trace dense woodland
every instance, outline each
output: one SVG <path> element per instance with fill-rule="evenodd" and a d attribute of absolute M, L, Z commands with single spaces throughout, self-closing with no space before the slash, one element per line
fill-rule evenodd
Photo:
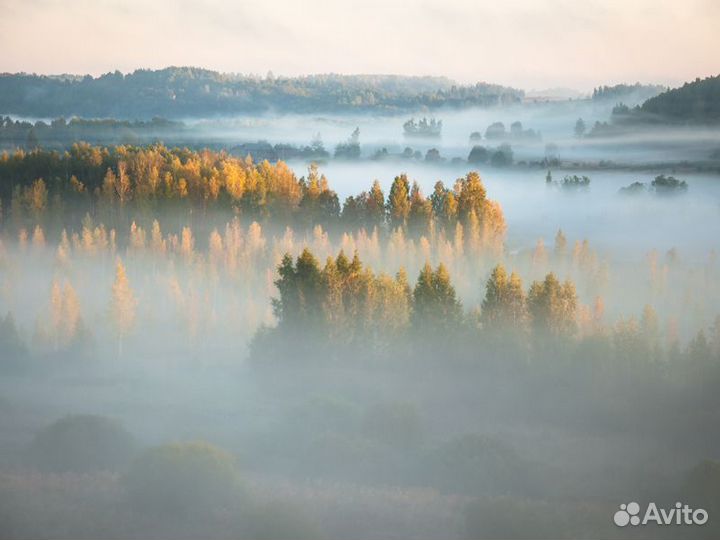
<path fill-rule="evenodd" d="M 1 155 L 0 310 L 1 429 L 7 435 L 0 449 L 0 521 L 6 537 L 48 536 L 59 521 L 68 536 L 93 537 L 111 529 L 124 537 L 236 537 L 259 538 L 377 537 L 378 528 L 404 539 L 431 533 L 459 538 L 619 536 L 608 517 L 628 496 L 674 503 L 676 496 L 720 512 L 716 433 L 706 427 L 717 422 L 720 373 L 720 272 L 714 252 L 686 256 L 681 245 L 666 252 L 648 248 L 620 257 L 564 230 L 531 246 L 508 246 L 505 214 L 476 171 L 435 186 L 427 195 L 406 174 L 398 174 L 387 189 L 368 178 L 369 190 L 340 201 L 328 179 L 313 166 L 300 178 L 285 164 L 157 145 L 103 147 L 77 143 L 67 151 L 23 150 Z M 571 174 L 555 182 L 550 174 L 537 180 L 574 205 L 593 195 L 588 177 Z M 683 190 L 681 180 L 661 175 L 646 190 Z M 698 536 L 712 537 L 718 529 L 706 528 Z"/>
<path fill-rule="evenodd" d="M 632 133 L 639 128 L 654 129 L 663 126 L 667 127 L 676 126 L 716 126 L 720 120 L 720 75 L 688 82 L 678 88 L 668 89 L 633 107 L 629 107 L 622 97 L 622 92 L 617 96 L 616 105 L 613 109 L 609 122 L 596 122 L 587 135 L 594 137 L 610 137 Z M 599 95 L 606 94 L 609 98 L 614 95 L 612 89 L 600 90 Z"/>
<path fill-rule="evenodd" d="M 149 218 L 156 212 L 169 212 L 192 221 L 203 222 L 214 212 L 222 211 L 257 220 L 269 220 L 276 224 L 342 226 L 352 230 L 363 227 L 370 231 L 374 227 L 406 228 L 414 236 L 442 230 L 452 235 L 458 225 L 466 227 L 484 242 L 497 247 L 502 241 L 505 226 L 501 210 L 497 204 L 489 200 L 478 174 L 470 173 L 449 188 L 439 181 L 430 197 L 425 197 L 416 183 L 411 183 L 406 175 L 397 176 L 386 199 L 377 181 L 369 191 L 347 198 L 342 206 L 327 180 L 312 164 L 306 177 L 297 178 L 284 162 L 254 164 L 251 157 L 240 159 L 221 152 L 169 149 L 161 145 L 142 147 L 124 146 L 107 148 L 75 143 L 69 151 L 61 153 L 40 150 L 5 153 L 0 158 L 0 198 L 3 202 L 3 215 L 8 216 L 18 226 L 40 218 L 65 226 L 78 225 L 86 214 L 102 216 L 109 227 L 128 226 L 134 219 Z"/>
<path fill-rule="evenodd" d="M 661 85 L 645 85 L 638 83 L 634 84 L 620 84 L 611 86 L 605 85 L 593 89 L 592 98 L 595 101 L 609 101 L 613 103 L 623 102 L 628 103 L 636 102 L 640 103 L 661 93 L 668 89 Z"/>
<path fill-rule="evenodd" d="M 640 108 L 641 112 L 649 116 L 656 116 L 671 122 L 695 124 L 715 124 L 720 121 L 720 75 L 688 82 L 678 88 L 669 90 L 657 96 L 646 101 Z"/>
<path fill-rule="evenodd" d="M 452 107 L 487 106 L 517 103 L 522 100 L 523 91 L 485 83 L 463 86 L 441 77 L 407 77 L 392 75 L 320 75 L 291 78 L 268 76 L 264 77 L 235 75 L 188 67 L 171 67 L 160 70 L 138 70 L 128 74 L 109 73 L 96 78 L 89 76 L 43 76 L 24 74 L 0 74 L 0 109 L 1 113 L 35 117 L 52 117 L 77 115 L 85 117 L 110 117 L 124 119 L 149 119 L 155 116 L 169 118 L 228 115 L 242 113 L 259 113 L 268 111 L 301 113 L 306 112 L 399 111 L 446 106 Z"/>
<path fill-rule="evenodd" d="M 276 283 L 280 296 L 274 306 L 279 335 L 292 335 L 293 320 L 348 339 L 366 332 L 401 336 L 400 327 L 420 323 L 419 313 L 434 314 L 445 335 L 485 324 L 490 307 L 476 282 L 496 279 L 512 283 L 513 324 L 520 336 L 538 325 L 573 337 L 593 332 L 593 311 L 604 303 L 603 297 L 619 302 L 614 313 L 626 312 L 622 289 L 614 290 L 610 282 L 630 287 L 636 278 L 591 249 L 588 240 L 576 241 L 573 248 L 560 230 L 551 251 L 540 238 L 535 248 L 509 254 L 505 248 L 506 225 L 501 205 L 489 198 L 479 175 L 472 171 L 448 188 L 439 180 L 428 197 L 404 173 L 396 177 L 386 195 L 376 180 L 369 189 L 340 203 L 328 180 L 311 165 L 307 175 L 299 178 L 283 163 L 257 163 L 210 151 L 196 152 L 159 146 L 106 148 L 75 144 L 69 152 L 23 151 L 3 155 L 0 161 L 3 230 L 8 246 L 49 248 L 59 268 L 72 267 L 73 253 L 98 254 L 106 259 L 144 251 L 191 265 L 198 271 L 216 273 L 221 267 L 234 280 L 253 267 L 261 280 L 277 266 L 282 279 Z M 657 252 L 641 253 L 650 281 L 645 305 L 663 305 L 667 328 L 672 328 L 666 340 L 692 339 L 713 321 L 712 303 L 717 291 L 709 284 L 718 269 L 710 252 L 703 280 L 688 281 L 684 289 L 673 292 L 668 279 L 681 279 L 690 269 L 681 264 L 675 248 L 662 260 Z M 688 186 L 673 177 L 658 176 L 649 188 L 661 194 Z M 321 312 L 337 325 L 349 312 L 348 325 L 366 325 L 373 330 L 331 329 L 317 326 Z M 567 176 L 556 185 L 566 191 L 588 190 L 589 177 Z M 555 300 L 563 306 L 565 322 L 538 319 L 538 301 L 555 314 Z M 680 327 L 673 311 L 689 301 L 695 306 L 694 316 L 684 318 Z M 273 290 L 266 281 L 255 298 L 268 303 Z M 429 289 L 411 292 L 415 272 Z M 327 314 L 334 304 L 328 291 L 338 295 L 340 312 Z M 299 254 L 307 246 L 316 252 L 304 251 L 295 267 L 289 254 Z M 307 282 L 317 289 L 290 291 Z M 522 285 L 521 274 L 532 278 L 527 290 Z M 520 271 L 506 278 L 508 264 Z M 423 297 L 433 299 L 428 307 L 420 303 Z M 461 289 L 457 298 L 451 275 Z M 272 320 L 264 315 L 257 322 Z"/>

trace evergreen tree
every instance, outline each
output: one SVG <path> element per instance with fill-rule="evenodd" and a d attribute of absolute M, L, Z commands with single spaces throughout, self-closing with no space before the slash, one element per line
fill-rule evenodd
<path fill-rule="evenodd" d="M 390 192 L 387 203 L 388 218 L 391 229 L 401 228 L 405 227 L 410 210 L 410 187 L 407 175 L 404 174 L 399 176 L 395 177 Z"/>
<path fill-rule="evenodd" d="M 434 272 L 429 264 L 426 264 L 420 273 L 413 293 L 412 324 L 415 330 L 421 335 L 448 338 L 459 330 L 463 317 L 461 303 L 457 300 L 455 290 L 451 284 L 449 275 L 444 265 L 440 264 Z"/>
<path fill-rule="evenodd" d="M 411 234 L 418 235 L 426 234 L 430 227 L 433 217 L 431 202 L 424 197 L 417 182 L 413 182 L 410 197 L 410 205 L 408 219 L 408 228 Z"/>
<path fill-rule="evenodd" d="M 323 301 L 324 297 L 323 292 L 324 288 L 321 271 L 318 262 L 311 252 L 306 248 L 297 259 L 294 267 L 289 253 L 284 256 L 278 270 L 280 278 L 274 282 L 280 294 L 279 298 L 273 300 L 274 315 L 278 318 L 280 327 L 292 329 L 318 325 L 324 319 Z"/>
<path fill-rule="evenodd" d="M 586 131 L 586 125 L 583 119 L 582 118 L 578 118 L 575 124 L 574 131 L 574 133 L 576 138 L 582 138 L 584 135 Z"/>
<path fill-rule="evenodd" d="M 366 212 L 367 210 L 368 229 L 371 229 L 375 227 L 380 227 L 384 224 L 385 218 L 385 197 L 378 180 L 375 180 L 372 185 L 367 202 Z"/>
<path fill-rule="evenodd" d="M 473 211 L 482 223 L 485 213 L 486 190 L 482 182 L 478 173 L 473 171 L 467 174 L 465 178 L 460 180 L 460 191 L 458 203 L 458 212 L 465 225 Z"/>
<path fill-rule="evenodd" d="M 576 328 L 577 297 L 574 285 L 569 280 L 561 284 L 553 273 L 548 273 L 543 282 L 533 281 L 528 294 L 528 308 L 534 328 L 539 335 L 549 335 L 559 337 L 568 337 L 574 335 Z"/>
<path fill-rule="evenodd" d="M 496 332 L 504 332 L 523 328 L 527 315 L 526 299 L 519 276 L 514 272 L 508 277 L 505 268 L 501 265 L 497 265 L 493 270 L 486 284 L 486 294 L 482 303 L 481 320 L 483 327 Z"/>

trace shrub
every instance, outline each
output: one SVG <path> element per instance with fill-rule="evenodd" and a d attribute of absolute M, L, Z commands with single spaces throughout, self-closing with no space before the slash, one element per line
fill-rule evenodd
<path fill-rule="evenodd" d="M 29 463 L 46 472 L 74 472 L 117 471 L 124 467 L 131 459 L 135 449 L 134 439 L 119 422 L 102 416 L 84 415 L 63 417 L 38 433 L 29 448 L 28 457 Z"/>
<path fill-rule="evenodd" d="M 125 478 L 125 484 L 130 502 L 134 506 L 153 513 L 195 514 L 228 507 L 239 493 L 240 483 L 236 462 L 233 456 L 223 450 L 204 442 L 188 442 L 163 445 L 146 451 L 136 458 Z"/>

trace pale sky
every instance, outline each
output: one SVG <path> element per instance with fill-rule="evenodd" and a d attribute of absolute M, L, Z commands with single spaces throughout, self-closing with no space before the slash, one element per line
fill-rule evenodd
<path fill-rule="evenodd" d="M 597 85 L 639 81 L 674 85 L 693 78 L 720 74 L 720 0 L 414 0 L 257 0 L 0 0 L 0 72 L 72 73 L 97 75 L 109 71 L 189 65 L 229 72 L 286 75 L 314 73 L 387 73 L 445 75 L 462 82 L 488 81 L 529 89 L 568 87 L 587 90 Z"/>

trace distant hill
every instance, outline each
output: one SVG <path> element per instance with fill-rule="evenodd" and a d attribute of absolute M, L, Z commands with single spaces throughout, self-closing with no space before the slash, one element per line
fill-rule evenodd
<path fill-rule="evenodd" d="M 686 83 L 681 87 L 667 91 L 646 101 L 640 108 L 641 113 L 654 116 L 661 120 L 683 123 L 720 123 L 720 75 Z"/>
<path fill-rule="evenodd" d="M 596 122 L 588 134 L 589 137 L 611 137 L 631 133 L 641 129 L 683 125 L 720 125 L 720 75 L 686 83 L 681 87 L 665 91 L 632 108 L 621 102 L 614 107 L 609 122 Z"/>
<path fill-rule="evenodd" d="M 592 95 L 593 101 L 603 101 L 615 103 L 621 102 L 626 105 L 633 106 L 640 103 L 661 93 L 668 88 L 661 85 L 653 85 L 636 83 L 634 84 L 620 84 L 612 86 L 601 86 L 594 89 Z"/>
<path fill-rule="evenodd" d="M 48 76 L 25 74 L 0 74 L 0 114 L 39 117 L 77 116 L 93 118 L 110 117 L 122 119 L 147 119 L 157 116 L 172 118 L 263 112 L 273 110 L 284 112 L 324 112 L 416 110 L 422 108 L 485 106 L 520 102 L 524 96 L 521 90 L 490 84 L 459 85 L 444 77 L 412 77 L 393 75 L 316 75 L 290 78 L 269 76 L 265 77 L 236 75 L 189 67 L 170 67 L 158 70 L 138 70 L 125 75 L 117 71 L 99 77 L 66 75 Z"/>
<path fill-rule="evenodd" d="M 581 99 L 587 98 L 587 93 L 582 92 L 575 89 L 562 87 L 557 87 L 538 90 L 534 89 L 526 92 L 525 99 L 530 102 L 555 101 Z"/>

